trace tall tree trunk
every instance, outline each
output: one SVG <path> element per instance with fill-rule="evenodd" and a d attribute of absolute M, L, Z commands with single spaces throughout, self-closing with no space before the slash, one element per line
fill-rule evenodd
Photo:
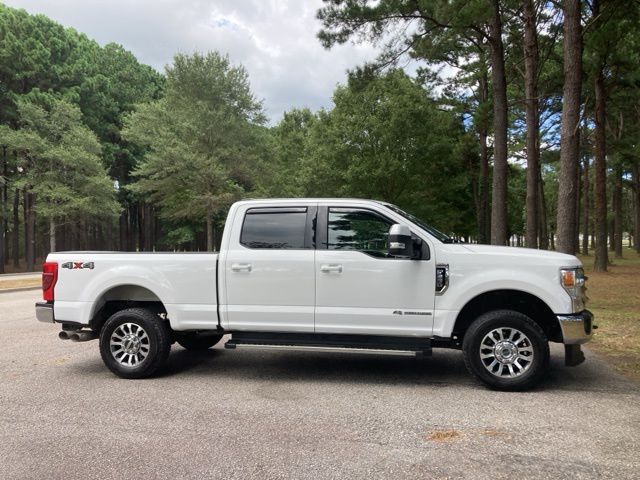
<path fill-rule="evenodd" d="M 557 250 L 569 254 L 575 254 L 575 226 L 577 219 L 576 205 L 577 185 L 577 171 L 579 159 L 579 121 L 581 100 L 582 58 L 581 5 L 580 0 L 565 0 L 563 4 L 564 22 L 564 73 L 563 104 L 561 124 L 561 142 L 559 183 L 557 217 Z"/>
<path fill-rule="evenodd" d="M 633 174 L 634 196 L 635 200 L 634 204 L 635 208 L 634 223 L 634 247 L 636 252 L 640 254 L 640 161 L 636 160 L 633 166 Z"/>
<path fill-rule="evenodd" d="M 606 187 L 606 96 L 604 78 L 601 67 L 595 77 L 595 154 L 594 169 L 595 173 L 594 198 L 594 219 L 596 243 L 595 247 L 594 272 L 607 271 L 608 262 L 607 239 L 607 210 Z M 594 6 L 594 16 L 598 15 Z"/>
<path fill-rule="evenodd" d="M 145 251 L 145 246 L 146 244 L 145 239 L 144 216 L 144 204 L 142 203 L 138 203 L 136 211 L 137 216 L 138 236 L 138 249 L 141 251 Z"/>
<path fill-rule="evenodd" d="M 538 248 L 538 196 L 539 142 L 538 138 L 539 134 L 537 71 L 538 57 L 537 22 L 535 8 L 533 0 L 523 0 L 524 26 L 525 89 L 526 125 L 526 151 L 527 161 L 526 194 L 526 247 L 533 248 Z"/>
<path fill-rule="evenodd" d="M 52 252 L 56 252 L 56 225 L 54 219 L 51 217 L 49 220 L 49 251 Z"/>
<path fill-rule="evenodd" d="M 615 233 L 615 229 L 614 218 L 612 217 L 608 219 L 607 233 L 608 237 L 608 247 L 609 251 L 613 252 L 615 249 L 614 243 L 615 243 L 614 235 Z M 615 204 L 614 206 L 612 201 L 611 210 L 615 209 Z"/>
<path fill-rule="evenodd" d="M 492 9 L 489 44 L 491 48 L 492 80 L 494 107 L 494 162 L 492 191 L 491 228 L 491 243 L 495 245 L 507 245 L 508 222 L 507 213 L 507 177 L 508 173 L 507 154 L 507 98 L 504 53 L 502 37 L 502 22 L 499 0 L 492 0 Z"/>
<path fill-rule="evenodd" d="M 479 243 L 486 244 L 490 242 L 490 222 L 489 199 L 489 150 L 487 141 L 489 130 L 488 119 L 485 114 L 480 120 L 478 129 L 480 146 L 480 178 L 479 183 L 480 195 L 480 203 L 478 211 Z M 489 84 L 487 71 L 484 71 L 480 77 L 479 83 L 480 103 L 486 103 L 489 99 Z"/>
<path fill-rule="evenodd" d="M 7 196 L 6 194 L 8 177 L 7 166 L 7 147 L 3 145 L 2 167 L 0 175 L 2 176 L 0 179 L 0 273 L 5 273 L 5 265 L 8 256 L 6 250 L 7 240 L 6 242 L 7 226 L 6 216 L 7 214 Z"/>
<path fill-rule="evenodd" d="M 4 168 L 4 172 L 5 182 L 2 194 L 3 198 L 4 210 L 3 209 L 4 223 L 3 227 L 4 235 L 4 263 L 9 264 L 9 190 L 8 179 L 9 175 L 8 168 L 8 161 L 5 161 Z"/>
<path fill-rule="evenodd" d="M 582 252 L 584 255 L 588 255 L 589 249 L 589 236 L 590 230 L 589 226 L 590 214 L 589 203 L 590 199 L 589 164 L 589 159 L 586 155 L 584 159 L 583 178 L 583 229 L 582 248 Z"/>
<path fill-rule="evenodd" d="M 80 231 L 81 237 L 81 242 L 83 246 L 82 248 L 88 250 L 89 248 L 89 237 L 90 239 L 89 233 L 90 227 L 88 222 L 85 218 L 82 223 L 81 232 Z"/>
<path fill-rule="evenodd" d="M 539 237 L 539 248 L 545 250 L 549 249 L 549 243 L 547 223 L 546 201 L 544 195 L 544 186 L 541 175 L 541 170 L 538 168 L 538 186 L 539 190 L 538 199 L 539 204 L 538 209 L 539 221 L 538 225 Z"/>
<path fill-rule="evenodd" d="M 13 222 L 12 243 L 12 247 L 13 265 L 15 269 L 19 268 L 20 254 L 20 243 L 19 239 L 20 225 L 19 213 L 20 193 L 20 189 L 15 189 L 14 195 L 13 208 Z"/>
<path fill-rule="evenodd" d="M 576 183 L 577 187 L 575 211 L 576 211 L 576 220 L 575 224 L 574 237 L 573 235 L 575 245 L 574 249 L 576 253 L 580 253 L 580 242 L 579 238 L 580 228 L 580 217 L 581 209 L 580 211 L 581 188 L 581 164 L 579 160 L 578 166 Z"/>
<path fill-rule="evenodd" d="M 106 225 L 106 230 L 105 234 L 106 236 L 104 246 L 105 250 L 110 251 L 115 250 L 114 245 L 114 221 L 112 218 L 108 218 Z"/>
<path fill-rule="evenodd" d="M 622 206 L 623 198 L 623 173 L 621 165 L 617 165 L 614 172 L 615 174 L 614 191 L 613 195 L 614 201 L 614 249 L 616 258 L 622 258 L 623 230 L 623 204 Z"/>
<path fill-rule="evenodd" d="M 128 251 L 136 251 L 137 249 L 136 243 L 137 233 L 137 213 L 136 215 L 137 209 L 135 204 L 131 204 L 129 207 L 129 211 L 128 215 L 129 225 L 127 232 L 128 236 Z"/>
<path fill-rule="evenodd" d="M 144 251 L 152 251 L 152 214 L 151 205 L 145 203 L 144 206 Z"/>
<path fill-rule="evenodd" d="M 207 214 L 206 221 L 206 231 L 207 251 L 212 253 L 214 244 L 213 235 L 213 224 L 212 215 L 209 211 Z"/>
<path fill-rule="evenodd" d="M 633 246 L 636 250 L 636 252 L 640 253 L 640 161 L 636 160 L 632 167 L 633 181 L 633 196 L 634 200 L 633 204 L 634 208 L 633 223 Z"/>
<path fill-rule="evenodd" d="M 25 223 L 26 255 L 26 271 L 30 272 L 34 271 L 35 267 L 35 214 L 34 210 L 35 198 L 35 194 L 30 193 L 25 189 L 25 201 L 26 205 L 25 210 L 26 214 Z"/>
<path fill-rule="evenodd" d="M 120 251 L 128 251 L 128 237 L 127 233 L 128 227 L 128 210 L 125 208 L 122 212 L 119 218 L 119 247 Z"/>
<path fill-rule="evenodd" d="M 28 208 L 29 204 L 28 197 L 29 197 L 28 192 L 28 188 L 25 188 L 23 192 L 23 224 L 24 236 L 23 240 L 24 246 L 24 257 L 26 262 L 28 254 L 29 249 L 28 226 Z"/>

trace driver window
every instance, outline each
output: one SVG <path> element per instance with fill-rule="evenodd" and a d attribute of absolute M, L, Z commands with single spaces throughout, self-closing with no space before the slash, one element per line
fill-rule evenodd
<path fill-rule="evenodd" d="M 328 250 L 351 250 L 360 251 L 376 257 L 388 257 L 388 231 L 393 223 L 370 211 L 364 210 L 340 208 L 329 208 L 328 217 Z"/>

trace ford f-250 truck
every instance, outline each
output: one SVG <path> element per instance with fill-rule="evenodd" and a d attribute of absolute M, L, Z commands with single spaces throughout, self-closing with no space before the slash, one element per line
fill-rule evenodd
<path fill-rule="evenodd" d="M 66 252 L 49 254 L 43 267 L 43 301 L 36 304 L 37 320 L 62 324 L 59 338 L 83 341 L 99 338 L 100 355 L 108 368 L 122 378 L 139 378 L 153 375 L 166 362 L 173 342 L 189 350 L 209 349 L 229 333 L 226 349 L 246 347 L 352 351 L 383 354 L 430 355 L 433 347 L 461 348 L 467 368 L 476 378 L 495 389 L 520 390 L 532 387 L 544 376 L 549 364 L 549 341 L 565 343 L 565 364 L 574 366 L 585 360 L 580 345 L 592 338 L 592 314 L 585 309 L 585 278 L 580 260 L 571 255 L 528 249 L 458 243 L 391 204 L 376 201 L 351 199 L 273 199 L 239 201 L 230 208 L 219 253 L 156 253 Z"/>

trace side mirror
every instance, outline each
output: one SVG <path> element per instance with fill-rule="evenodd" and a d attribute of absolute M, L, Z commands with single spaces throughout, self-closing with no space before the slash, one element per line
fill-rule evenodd
<path fill-rule="evenodd" d="M 390 227 L 389 234 L 389 247 L 388 252 L 390 256 L 400 258 L 413 258 L 413 242 L 410 229 L 407 225 L 395 224 Z"/>

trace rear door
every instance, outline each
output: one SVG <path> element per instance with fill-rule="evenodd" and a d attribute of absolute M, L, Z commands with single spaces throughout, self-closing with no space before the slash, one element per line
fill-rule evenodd
<path fill-rule="evenodd" d="M 418 260 L 390 258 L 387 253 L 388 247 L 388 230 L 393 223 L 397 223 L 382 212 L 367 208 L 348 208 L 320 204 L 318 218 L 318 242 L 316 254 L 316 302 L 315 331 L 319 333 L 346 333 L 380 335 L 426 336 L 432 335 L 435 288 L 435 263 L 434 258 Z"/>
<path fill-rule="evenodd" d="M 293 206 L 273 207 L 258 207 L 249 205 L 240 207 L 233 225 L 229 245 L 224 262 L 226 286 L 226 315 L 228 329 L 240 330 L 296 332 L 314 332 L 315 275 L 313 227 L 317 208 L 315 204 L 302 204 Z"/>

